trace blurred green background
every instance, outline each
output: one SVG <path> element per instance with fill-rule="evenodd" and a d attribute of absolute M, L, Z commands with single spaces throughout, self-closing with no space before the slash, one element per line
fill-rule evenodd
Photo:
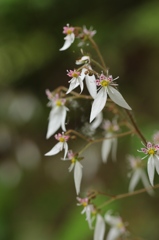
<path fill-rule="evenodd" d="M 45 139 L 50 108 L 46 107 L 47 101 L 45 94 L 45 89 L 53 90 L 60 85 L 68 86 L 66 73 L 66 69 L 73 69 L 75 60 L 80 56 L 80 49 L 76 47 L 76 43 L 68 50 L 64 52 L 58 52 L 63 43 L 62 27 L 68 23 L 73 26 L 93 26 L 97 31 L 95 38 L 114 77 L 119 76 L 120 91 L 133 109 L 138 123 L 147 138 L 151 139 L 152 134 L 159 129 L 159 69 L 159 2 L 154 0 L 150 1 L 144 1 L 123 0 L 119 1 L 109 0 L 88 1 L 78 0 L 0 0 L 0 158 L 0 240 L 92 240 L 93 232 L 89 230 L 84 216 L 80 214 L 82 209 L 76 206 L 76 197 L 73 180 L 73 174 L 68 172 L 68 164 L 60 161 L 60 154 L 55 157 L 44 157 L 45 153 L 51 149 L 55 142 L 53 136 L 50 140 Z M 127 192 L 129 180 L 127 176 L 127 165 L 125 159 L 126 154 L 137 154 L 136 149 L 141 147 L 140 139 L 125 137 L 119 141 L 118 152 L 118 163 L 112 163 L 110 159 L 107 165 L 101 164 L 100 153 L 100 143 L 87 150 L 82 184 L 82 194 L 90 188 L 97 188 L 112 194 Z M 118 212 L 129 225 L 129 229 L 132 234 L 133 239 L 159 240 L 159 191 L 156 189 L 156 195 L 153 199 L 146 193 L 133 197 L 115 202 L 107 208 Z M 81 119 L 77 120 L 78 113 L 73 111 L 74 118 L 73 127 L 79 128 Z M 73 146 L 78 150 L 83 143 L 79 141 Z M 80 115 L 85 116 L 84 108 L 80 108 Z M 159 177 L 155 176 L 155 182 L 159 183 Z M 105 198 L 98 198 L 98 202 L 103 202 Z M 139 183 L 138 187 L 143 187 Z"/>

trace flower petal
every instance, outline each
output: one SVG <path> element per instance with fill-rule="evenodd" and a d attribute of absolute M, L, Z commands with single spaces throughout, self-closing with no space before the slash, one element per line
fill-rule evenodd
<path fill-rule="evenodd" d="M 114 240 L 118 239 L 118 238 L 121 234 L 121 233 L 118 228 L 113 227 L 109 230 L 106 240 Z"/>
<path fill-rule="evenodd" d="M 95 117 L 101 112 L 104 107 L 106 103 L 107 97 L 107 93 L 106 88 L 101 88 L 98 93 L 92 105 L 91 113 L 90 118 L 90 122 L 92 122 Z"/>
<path fill-rule="evenodd" d="M 88 74 L 85 76 L 85 80 L 87 88 L 89 92 L 93 99 L 95 99 L 96 95 L 97 95 L 97 91 L 96 80 L 94 75 L 90 76 Z"/>
<path fill-rule="evenodd" d="M 80 192 L 80 188 L 82 177 L 82 170 L 83 166 L 77 161 L 76 160 L 74 171 L 74 179 L 77 196 Z"/>
<path fill-rule="evenodd" d="M 155 154 L 154 159 L 155 165 L 157 173 L 159 174 L 159 160 L 157 156 Z"/>
<path fill-rule="evenodd" d="M 55 155 L 61 151 L 62 151 L 63 147 L 63 143 L 62 142 L 58 142 L 49 152 L 44 155 L 46 156 L 50 156 Z"/>
<path fill-rule="evenodd" d="M 89 204 L 91 205 L 86 206 L 85 208 L 86 216 L 86 220 L 88 223 L 90 229 L 94 229 L 93 228 L 92 224 L 93 218 L 91 218 L 91 213 L 93 206 L 94 205 Z"/>
<path fill-rule="evenodd" d="M 65 159 L 68 152 L 68 146 L 67 142 L 65 142 L 63 143 L 64 153 L 64 159 Z"/>
<path fill-rule="evenodd" d="M 70 33 L 72 34 L 69 34 L 64 38 L 65 40 L 63 47 L 58 50 L 62 51 L 68 49 L 74 41 L 75 37 L 74 33 Z"/>
<path fill-rule="evenodd" d="M 66 120 L 67 111 L 69 111 L 69 109 L 64 106 L 62 106 L 61 120 L 61 127 L 64 132 L 66 132 L 65 122 Z"/>
<path fill-rule="evenodd" d="M 103 218 L 100 214 L 97 214 L 96 221 L 96 223 L 94 233 L 94 240 L 103 240 L 105 232 L 105 222 Z"/>
<path fill-rule="evenodd" d="M 129 110 L 131 110 L 131 108 L 127 103 L 119 92 L 120 91 L 118 91 L 114 88 L 110 86 L 107 87 L 109 96 L 112 100 L 114 102 L 120 106 Z"/>
<path fill-rule="evenodd" d="M 97 129 L 100 125 L 101 124 L 103 119 L 103 115 L 101 111 L 96 117 L 94 121 L 90 124 L 90 128 L 93 130 Z"/>
<path fill-rule="evenodd" d="M 153 186 L 154 177 L 155 169 L 155 165 L 153 156 L 150 156 L 148 159 L 147 168 L 149 179 L 152 186 Z"/>
<path fill-rule="evenodd" d="M 102 156 L 102 160 L 105 164 L 107 162 L 108 156 L 110 152 L 112 144 L 112 139 L 106 139 L 102 142 L 101 154 Z M 104 136 L 107 138 L 107 137 L 111 137 L 113 135 L 110 133 L 108 133 Z"/>
<path fill-rule="evenodd" d="M 70 84 L 67 92 L 65 93 L 68 94 L 73 90 L 80 85 L 79 81 L 75 78 L 74 79 L 70 81 Z"/>
<path fill-rule="evenodd" d="M 60 128 L 61 122 L 61 117 L 62 111 L 61 107 L 56 107 L 52 108 L 52 109 L 49 116 L 49 122 L 47 132 L 46 138 L 48 139 L 49 138 Z"/>
<path fill-rule="evenodd" d="M 111 211 L 109 211 L 105 214 L 105 218 L 106 222 L 112 226 L 116 226 L 117 225 L 121 222 L 121 218 L 118 216 L 113 216 L 111 215 Z"/>
<path fill-rule="evenodd" d="M 154 195 L 154 193 L 155 193 L 153 189 L 149 183 L 148 178 L 147 180 L 147 176 L 142 168 L 141 170 L 140 168 L 141 174 L 140 172 L 141 179 L 143 183 L 143 184 L 147 191 L 150 195 Z"/>
<path fill-rule="evenodd" d="M 129 184 L 129 192 L 135 191 L 134 190 L 135 188 L 140 179 L 140 173 L 139 169 L 137 169 L 134 171 Z"/>

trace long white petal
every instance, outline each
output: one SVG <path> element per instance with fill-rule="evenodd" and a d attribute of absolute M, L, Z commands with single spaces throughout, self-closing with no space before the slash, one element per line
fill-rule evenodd
<path fill-rule="evenodd" d="M 65 123 L 66 119 L 66 115 L 67 115 L 68 108 L 67 108 L 64 106 L 62 106 L 62 110 L 61 119 L 61 127 L 64 132 L 66 131 Z"/>
<path fill-rule="evenodd" d="M 100 214 L 97 214 L 96 221 L 96 223 L 94 233 L 94 240 L 103 240 L 105 232 L 105 222 L 103 218 Z"/>
<path fill-rule="evenodd" d="M 155 154 L 154 159 L 155 165 L 157 173 L 159 174 L 159 160 L 157 156 Z"/>
<path fill-rule="evenodd" d="M 107 93 L 106 88 L 101 88 L 98 93 L 92 105 L 91 113 L 90 118 L 90 122 L 92 122 L 95 117 L 101 112 L 104 107 L 106 103 L 107 97 Z"/>
<path fill-rule="evenodd" d="M 117 228 L 113 227 L 109 230 L 106 240 L 117 240 L 121 233 L 120 232 Z"/>
<path fill-rule="evenodd" d="M 90 124 L 90 128 L 93 130 L 99 127 L 102 122 L 103 118 L 103 115 L 101 111 L 96 117 L 94 121 Z"/>
<path fill-rule="evenodd" d="M 148 160 L 147 167 L 148 174 L 151 185 L 153 186 L 154 177 L 155 169 L 155 165 L 153 156 L 150 156 Z"/>
<path fill-rule="evenodd" d="M 62 111 L 61 107 L 54 107 L 51 111 L 49 117 L 49 121 L 46 137 L 47 139 L 51 137 L 60 127 L 61 123 L 61 113 L 62 113 L 61 109 Z"/>
<path fill-rule="evenodd" d="M 85 76 L 85 80 L 87 88 L 89 92 L 93 99 L 94 97 L 94 100 L 97 94 L 97 91 L 96 80 L 94 75 L 90 76 L 88 74 Z"/>
<path fill-rule="evenodd" d="M 62 151 L 63 147 L 63 143 L 62 142 L 58 142 L 49 152 L 44 155 L 46 156 L 50 156 L 55 155 L 61 151 Z"/>
<path fill-rule="evenodd" d="M 76 160 L 74 171 L 74 179 L 77 196 L 80 192 L 80 188 L 82 177 L 82 170 L 83 166 L 77 161 Z"/>
<path fill-rule="evenodd" d="M 154 193 L 155 193 L 153 189 L 149 183 L 148 178 L 147 180 L 147 175 L 145 173 L 143 169 L 139 170 L 142 172 L 140 173 L 141 179 L 145 188 L 147 189 L 147 191 L 150 195 L 154 195 Z"/>
<path fill-rule="evenodd" d="M 109 96 L 112 100 L 113 101 L 120 106 L 129 110 L 131 110 L 131 108 L 127 103 L 119 92 L 120 91 L 118 91 L 114 88 L 110 86 L 107 87 Z"/>
<path fill-rule="evenodd" d="M 63 47 L 58 50 L 62 51 L 68 49 L 74 41 L 75 37 L 74 33 L 70 34 L 69 34 L 64 38 L 65 40 Z"/>
<path fill-rule="evenodd" d="M 108 156 L 110 152 L 112 143 L 112 139 L 106 139 L 102 142 L 101 154 L 102 158 L 102 160 L 105 164 L 106 163 L 108 158 Z M 107 137 L 111 137 L 113 135 L 110 133 L 108 133 L 104 136 L 107 138 Z"/>
<path fill-rule="evenodd" d="M 135 191 L 134 190 L 135 188 L 140 179 L 140 173 L 139 169 L 137 169 L 134 171 L 129 184 L 129 192 Z"/>
<path fill-rule="evenodd" d="M 115 161 L 116 161 L 117 145 L 117 141 L 118 142 L 117 138 L 113 138 L 112 141 L 112 145 L 111 149 L 112 155 L 112 160 Z"/>

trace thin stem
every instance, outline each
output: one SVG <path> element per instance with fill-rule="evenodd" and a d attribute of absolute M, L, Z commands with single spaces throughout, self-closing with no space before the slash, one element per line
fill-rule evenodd
<path fill-rule="evenodd" d="M 145 138 L 140 130 L 137 125 L 132 115 L 129 110 L 125 109 L 126 112 L 134 128 L 136 133 L 141 139 L 146 146 L 147 142 Z"/>
<path fill-rule="evenodd" d="M 154 187 L 144 188 L 137 190 L 133 192 L 126 193 L 117 195 L 118 196 L 114 196 L 110 199 L 98 207 L 101 208 L 102 208 L 107 205 L 113 202 L 114 201 L 125 198 L 140 194 L 141 193 L 143 193 L 147 191 L 147 190 L 152 188 L 155 189 L 159 188 L 159 184 L 155 185 Z"/>
<path fill-rule="evenodd" d="M 133 133 L 133 131 L 128 131 L 126 132 L 114 135 L 110 137 L 105 138 L 101 138 L 93 140 L 90 139 L 89 141 L 90 141 L 87 145 L 86 144 L 84 148 L 81 149 L 83 150 L 79 151 L 79 155 L 80 154 L 85 151 L 88 147 L 95 143 L 100 142 L 107 139 L 117 138 L 125 136 Z"/>
<path fill-rule="evenodd" d="M 93 46 L 97 53 L 103 67 L 106 73 L 107 70 L 107 67 L 106 66 L 103 58 L 98 47 L 98 46 L 94 40 L 90 37 L 89 40 Z"/>
<path fill-rule="evenodd" d="M 66 132 L 65 133 L 66 135 L 70 135 L 68 134 L 73 133 L 83 139 L 88 142 L 89 141 L 91 140 L 89 139 L 88 139 L 82 134 L 72 129 L 70 129 Z"/>

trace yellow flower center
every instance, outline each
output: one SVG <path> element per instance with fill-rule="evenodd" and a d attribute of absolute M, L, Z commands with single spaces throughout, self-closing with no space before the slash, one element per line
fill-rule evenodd
<path fill-rule="evenodd" d="M 106 87 L 108 86 L 110 82 L 107 80 L 103 80 L 100 82 L 101 86 Z"/>
<path fill-rule="evenodd" d="M 71 28 L 70 30 L 69 28 L 67 31 L 67 34 L 71 34 L 72 32 Z"/>
<path fill-rule="evenodd" d="M 75 157 L 74 159 L 73 157 L 71 160 L 72 163 L 75 163 L 76 161 Z"/>
<path fill-rule="evenodd" d="M 155 150 L 154 149 L 150 149 L 148 152 L 149 155 L 154 155 L 155 154 Z"/>
<path fill-rule="evenodd" d="M 87 202 L 83 202 L 82 204 L 84 208 L 85 207 L 88 205 Z"/>
<path fill-rule="evenodd" d="M 120 222 L 117 224 L 117 228 L 121 229 L 122 227 L 123 229 L 123 225 L 124 226 L 122 222 Z"/>
<path fill-rule="evenodd" d="M 78 76 L 78 74 L 77 73 L 73 73 L 72 76 L 73 77 L 77 78 Z"/>
<path fill-rule="evenodd" d="M 65 141 L 64 137 L 60 137 L 59 140 L 59 142 L 65 142 Z"/>
<path fill-rule="evenodd" d="M 56 102 L 56 106 L 62 106 L 62 104 L 60 100 L 57 100 Z"/>

